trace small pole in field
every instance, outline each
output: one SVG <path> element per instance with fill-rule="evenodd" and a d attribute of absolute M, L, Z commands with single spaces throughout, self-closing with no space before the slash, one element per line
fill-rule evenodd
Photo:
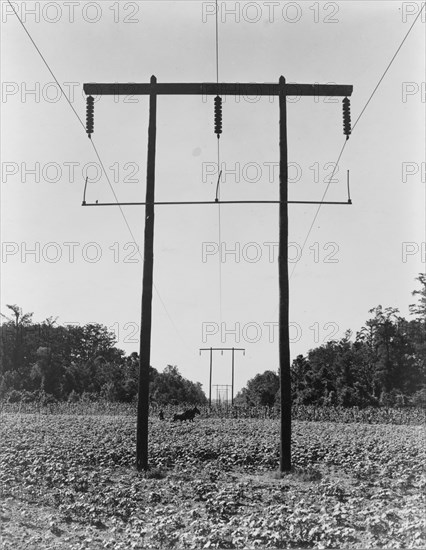
<path fill-rule="evenodd" d="M 212 377 L 213 355 L 213 351 L 220 351 L 223 355 L 223 351 L 232 351 L 232 386 L 231 384 L 232 390 L 232 405 L 234 400 L 234 351 L 242 351 L 245 356 L 245 349 L 241 348 L 199 348 L 200 356 L 202 351 L 210 351 L 210 362 L 209 385 L 209 407 L 211 407 L 211 399 Z"/>

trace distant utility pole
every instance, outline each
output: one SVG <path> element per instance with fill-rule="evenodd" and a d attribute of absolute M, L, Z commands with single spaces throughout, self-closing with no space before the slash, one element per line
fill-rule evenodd
<path fill-rule="evenodd" d="M 220 396 L 221 392 L 225 391 L 225 401 L 227 405 L 228 403 L 228 390 L 231 386 L 228 384 L 216 384 L 212 386 L 216 388 L 216 402 L 221 402 Z"/>
<path fill-rule="evenodd" d="M 283 76 L 275 83 L 157 83 L 157 79 L 152 75 L 150 83 L 92 83 L 84 84 L 84 91 L 88 97 L 87 124 L 87 132 L 90 136 L 93 130 L 94 95 L 146 95 L 150 96 L 149 115 L 147 179 L 146 201 L 142 203 L 87 203 L 83 199 L 83 206 L 118 206 L 136 204 L 145 205 L 145 228 L 141 336 L 140 341 L 140 367 L 137 430 L 136 464 L 138 469 L 148 470 L 148 411 L 151 332 L 154 219 L 154 206 L 165 204 L 173 205 L 184 204 L 232 204 L 279 203 L 279 246 L 278 273 L 280 293 L 279 302 L 279 342 L 281 401 L 280 470 L 288 472 L 291 468 L 291 397 L 290 374 L 289 316 L 288 255 L 288 203 L 318 204 L 318 201 L 288 201 L 287 119 L 286 100 L 288 96 L 344 96 L 343 107 L 345 133 L 348 138 L 349 101 L 346 97 L 352 95 L 353 87 L 349 85 L 296 84 L 287 82 Z M 155 202 L 154 195 L 155 172 L 156 122 L 157 95 L 183 95 L 222 96 L 227 95 L 242 96 L 278 96 L 280 117 L 279 126 L 280 176 L 280 201 L 193 201 Z M 352 204 L 350 200 L 346 202 L 320 201 L 321 204 Z"/>
<path fill-rule="evenodd" d="M 245 349 L 241 348 L 200 348 L 200 356 L 202 351 L 210 351 L 210 362 L 209 385 L 209 405 L 211 408 L 211 399 L 212 377 L 213 355 L 213 351 L 220 351 L 223 356 L 223 351 L 232 351 L 232 378 L 231 403 L 233 406 L 234 400 L 234 367 L 235 363 L 234 356 L 235 351 L 242 351 L 245 356 Z"/>

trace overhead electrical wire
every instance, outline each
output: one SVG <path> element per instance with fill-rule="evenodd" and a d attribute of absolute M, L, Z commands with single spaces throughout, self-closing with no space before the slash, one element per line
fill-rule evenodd
<path fill-rule="evenodd" d="M 217 135 L 217 155 L 218 177 L 216 189 L 216 202 L 218 202 L 218 243 L 219 253 L 218 257 L 219 261 L 219 306 L 220 322 L 222 322 L 222 267 L 221 224 L 221 215 L 220 194 L 220 181 L 222 173 L 220 166 L 220 134 L 222 131 L 222 100 L 218 95 L 215 99 L 215 131 Z M 218 0 L 215 0 L 215 21 L 216 69 L 216 83 L 219 84 L 219 37 Z"/>
<path fill-rule="evenodd" d="M 345 141 L 342 147 L 337 160 L 335 164 L 325 190 L 323 194 L 315 214 L 301 248 L 300 254 L 302 254 L 304 250 L 313 227 L 318 216 L 322 205 L 326 203 L 324 200 L 333 179 L 337 167 L 339 163 L 344 150 L 348 142 L 345 138 Z M 289 279 L 291 279 L 293 275 L 296 268 L 298 261 L 293 266 L 292 270 L 290 274 Z"/>
<path fill-rule="evenodd" d="M 15 15 L 19 21 L 30 40 L 40 56 L 49 72 L 61 91 L 80 123 L 86 132 L 86 127 L 84 123 L 79 116 L 68 97 L 65 93 L 61 85 L 54 74 L 46 60 L 38 47 L 27 29 L 25 25 L 17 13 L 13 5 L 10 0 L 7 0 Z"/>
<path fill-rule="evenodd" d="M 23 22 L 14 8 L 10 0 L 7 0 L 17 18 L 45 65 L 55 82 L 58 86 L 62 94 L 68 103 L 84 130 L 86 133 L 86 126 L 78 114 L 57 78 L 40 50 Z M 90 141 L 112 192 L 115 200 L 119 208 L 125 224 L 134 243 L 138 244 L 134 236 L 114 189 L 109 177 L 92 137 L 90 135 Z M 171 324 L 187 350 L 189 350 L 188 346 L 178 330 L 154 282 L 153 286 L 161 304 Z M 137 249 L 140 258 L 144 261 L 138 246 Z M 85 188 L 87 184 L 87 178 L 86 180 Z"/>
<path fill-rule="evenodd" d="M 216 38 L 216 80 L 218 84 L 219 82 L 219 35 L 218 14 L 218 0 L 216 0 L 215 3 L 215 18 Z"/>
<path fill-rule="evenodd" d="M 422 7 L 419 12 L 403 39 L 389 63 L 384 72 L 370 96 L 364 107 L 353 125 L 352 130 L 354 129 L 370 102 L 384 78 L 396 57 L 406 40 L 417 21 L 421 15 L 426 5 L 426 3 L 423 3 Z"/>
<path fill-rule="evenodd" d="M 426 4 L 423 3 L 422 7 L 407 32 L 391 59 L 366 103 L 354 123 L 351 130 L 351 135 L 353 132 L 360 119 L 364 113 L 387 73 L 410 33 L 423 11 Z M 347 144 L 347 140 L 345 140 L 331 174 L 321 200 L 308 231 L 301 248 L 301 254 L 302 254 L 321 208 L 322 204 L 325 204 L 324 200 L 330 186 L 342 155 Z M 299 262 L 296 262 L 293 267 L 290 276 L 291 279 Z"/>

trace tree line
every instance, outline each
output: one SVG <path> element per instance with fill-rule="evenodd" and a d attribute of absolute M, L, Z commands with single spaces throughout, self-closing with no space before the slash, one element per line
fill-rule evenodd
<path fill-rule="evenodd" d="M 347 331 L 342 339 L 330 341 L 310 351 L 305 355 L 300 355 L 292 362 L 291 373 L 293 403 L 297 405 L 310 405 L 351 407 L 353 406 L 364 407 L 372 406 L 397 407 L 409 406 L 426 407 L 426 386 L 425 381 L 426 359 L 426 276 L 421 273 L 417 279 L 421 285 L 421 290 L 414 290 L 412 294 L 418 298 L 417 303 L 409 305 L 411 320 L 404 319 L 395 308 L 378 306 L 369 311 L 371 316 L 353 338 L 352 331 Z M 235 403 L 248 406 L 280 406 L 279 375 L 273 371 L 269 370 L 261 374 L 256 375 L 235 398 Z"/>
<path fill-rule="evenodd" d="M 10 401 L 30 401 L 42 399 L 46 402 L 58 401 L 101 400 L 116 402 L 133 402 L 138 396 L 139 355 L 135 352 L 127 355 L 115 346 L 116 341 L 115 334 L 100 324 L 73 325 L 61 326 L 51 317 L 40 323 L 32 323 L 32 313 L 23 313 L 22 309 L 16 305 L 8 305 L 9 315 L 1 315 L 7 320 L 0 326 L 0 398 Z M 207 400 L 200 383 L 195 383 L 183 377 L 176 366 L 169 365 L 161 372 L 150 366 L 150 398 L 152 402 L 160 405 L 185 403 L 204 404 Z"/>
<path fill-rule="evenodd" d="M 425 380 L 426 346 L 425 336 L 426 302 L 426 276 L 421 273 L 418 279 L 422 288 L 411 293 L 419 299 L 409 307 L 412 318 L 408 320 L 400 316 L 397 309 L 378 306 L 370 310 L 371 316 L 355 336 L 348 330 L 342 339 L 330 341 L 293 360 L 291 370 L 293 403 L 297 405 L 309 405 L 349 407 L 386 406 L 425 406 Z M 137 397 L 138 389 L 139 355 L 135 352 L 128 355 L 116 347 L 115 334 L 99 324 L 61 326 L 51 317 L 40 323 L 33 323 L 32 313 L 24 313 L 18 305 L 7 305 L 8 313 L 2 315 L 4 321 L 0 327 L 0 398 L 9 401 L 54 401 L 103 400 L 113 402 L 133 402 Z M 169 365 L 161 372 L 150 366 L 150 402 L 157 405 L 206 404 L 207 399 L 200 383 L 195 383 L 183 377 L 176 366 Z M 253 407 L 262 406 L 279 407 L 279 375 L 271 369 L 255 376 L 235 398 L 235 405 Z"/>

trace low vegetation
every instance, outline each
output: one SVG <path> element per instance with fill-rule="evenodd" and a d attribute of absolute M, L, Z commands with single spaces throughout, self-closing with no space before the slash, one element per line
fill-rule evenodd
<path fill-rule="evenodd" d="M 135 419 L 130 416 L 34 414 L 2 413 L 3 430 L 0 465 L 3 506 L 3 549 L 53 549 L 204 548 L 425 548 L 424 517 L 425 461 L 424 434 L 422 426 L 294 421 L 293 429 L 293 472 L 280 476 L 278 470 L 279 458 L 278 445 L 279 423 L 273 419 L 196 418 L 194 423 L 176 423 L 150 417 L 150 469 L 146 475 L 134 469 Z"/>

